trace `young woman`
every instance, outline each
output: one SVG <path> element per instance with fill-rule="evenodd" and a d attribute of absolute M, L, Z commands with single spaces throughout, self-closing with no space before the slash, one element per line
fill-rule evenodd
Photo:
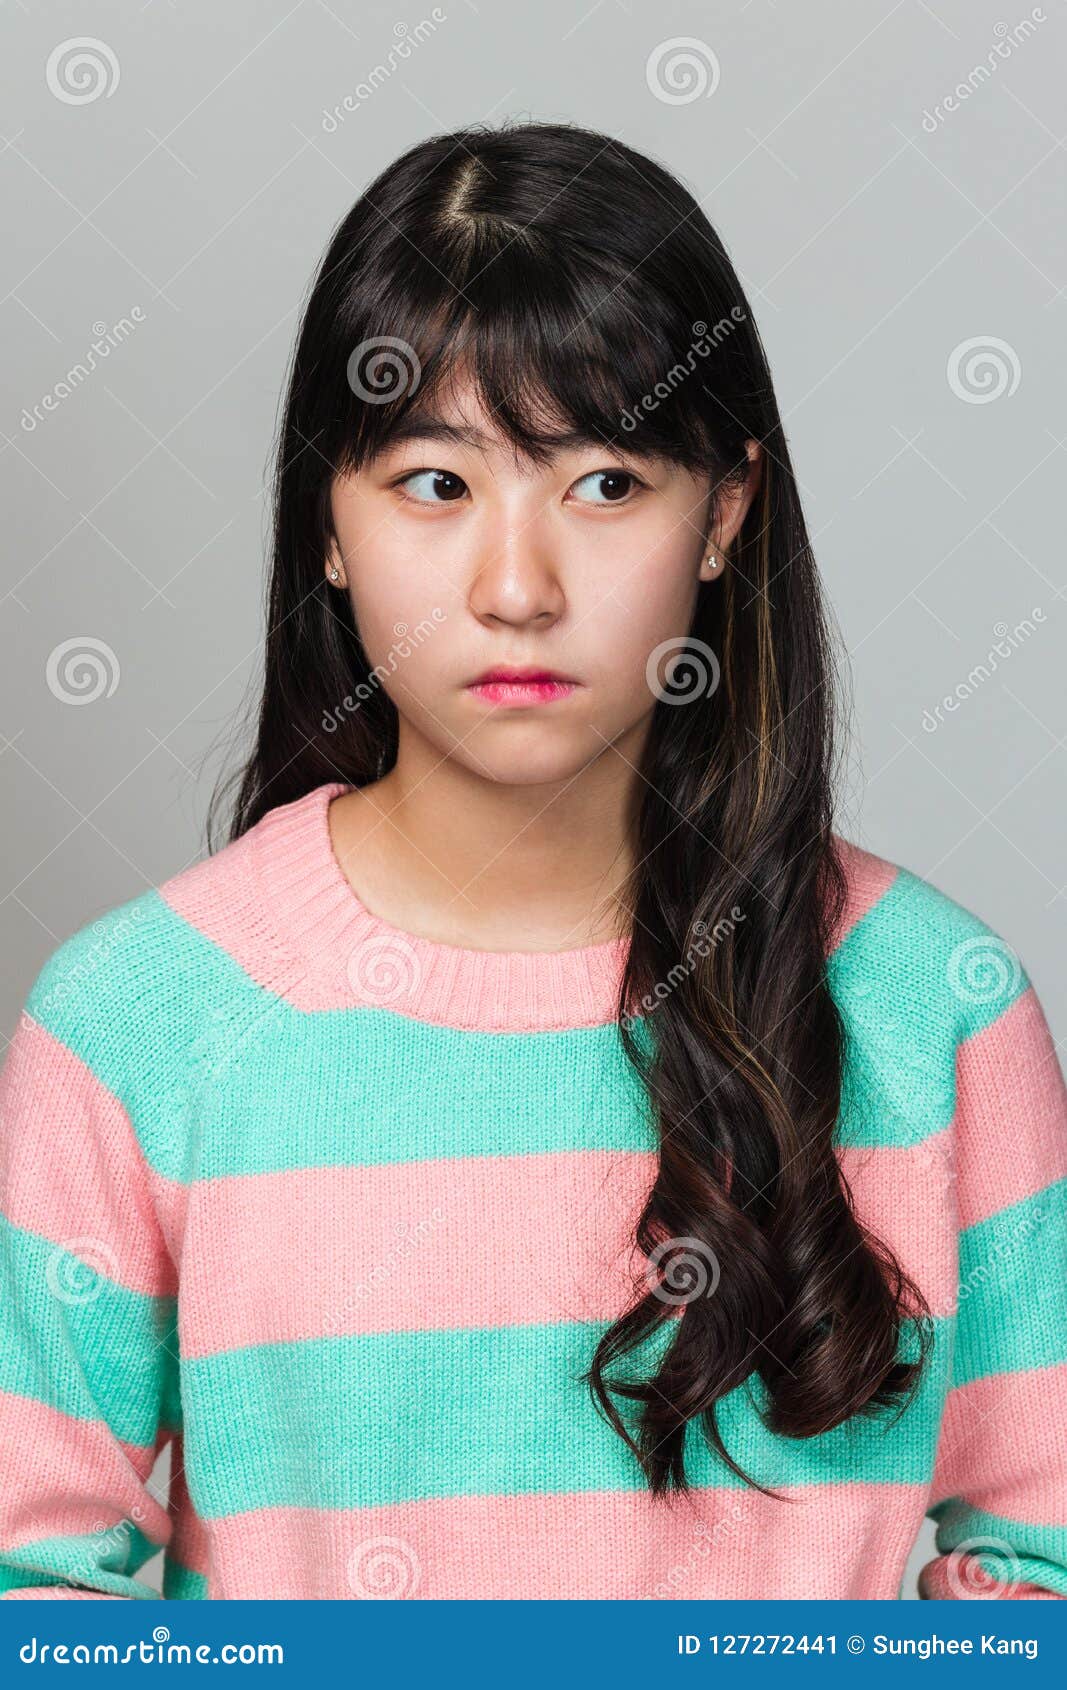
<path fill-rule="evenodd" d="M 606 136 L 538 124 L 451 134 L 417 145 L 374 182 L 336 230 L 303 313 L 281 435 L 262 710 L 224 845 L 61 943 L 34 982 L 3 1071 L 0 1568 L 8 1596 L 145 1596 L 137 1571 L 163 1545 L 168 1597 L 896 1597 L 925 1514 L 938 1521 L 923 1596 L 1067 1596 L 1067 1227 L 1067 1095 L 1042 1007 L 1018 957 L 981 919 L 908 870 L 845 841 L 832 827 L 832 654 L 793 471 L 756 325 L 723 245 L 688 192 L 660 166 Z M 144 1483 L 166 1444 L 173 1454 L 168 1507 Z"/>

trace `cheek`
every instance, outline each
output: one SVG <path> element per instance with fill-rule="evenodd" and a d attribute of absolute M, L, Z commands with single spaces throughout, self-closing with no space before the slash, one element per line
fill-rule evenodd
<path fill-rule="evenodd" d="M 676 535 L 639 555 L 635 562 L 620 557 L 612 573 L 602 575 L 588 595 L 588 604 L 573 606 L 579 631 L 575 637 L 589 653 L 590 666 L 601 673 L 609 684 L 631 686 L 634 675 L 643 674 L 650 653 L 663 641 L 686 635 L 691 627 L 697 602 L 699 551 L 694 558 L 692 536 L 687 532 L 683 541 Z"/>
<path fill-rule="evenodd" d="M 414 556 L 409 544 L 400 545 L 383 526 L 375 534 L 372 542 L 348 556 L 349 595 L 356 624 L 371 666 L 386 660 L 392 647 L 401 642 L 427 636 L 432 647 L 435 631 L 454 623 L 462 596 L 445 571 L 430 566 L 424 557 Z"/>

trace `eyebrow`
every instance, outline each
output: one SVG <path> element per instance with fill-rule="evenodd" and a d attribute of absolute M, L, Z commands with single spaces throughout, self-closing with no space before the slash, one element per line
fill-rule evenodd
<path fill-rule="evenodd" d="M 412 413 L 400 420 L 389 432 L 380 449 L 386 451 L 409 442 L 427 441 L 470 448 L 483 453 L 497 443 L 494 438 L 475 428 L 451 423 L 436 415 Z M 588 431 L 576 428 L 561 431 L 553 437 L 547 449 L 553 456 L 563 451 L 588 446 L 610 450 L 613 444 Z"/>

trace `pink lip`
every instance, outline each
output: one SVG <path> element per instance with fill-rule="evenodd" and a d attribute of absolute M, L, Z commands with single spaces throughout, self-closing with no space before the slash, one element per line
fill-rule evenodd
<path fill-rule="evenodd" d="M 576 683 L 559 678 L 546 675 L 507 679 L 498 674 L 491 678 L 471 684 L 467 690 L 491 704 L 505 706 L 526 706 L 548 702 L 568 696 L 576 689 Z"/>

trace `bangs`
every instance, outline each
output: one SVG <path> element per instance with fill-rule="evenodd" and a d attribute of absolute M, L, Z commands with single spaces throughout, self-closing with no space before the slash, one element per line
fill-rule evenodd
<path fill-rule="evenodd" d="M 492 244 L 475 234 L 461 251 L 415 253 L 404 243 L 403 262 L 378 295 L 382 306 L 372 315 L 360 312 L 363 334 L 347 357 L 347 402 L 343 396 L 338 466 L 357 470 L 398 440 L 429 432 L 442 400 L 468 382 L 494 426 L 519 458 L 539 466 L 563 448 L 595 443 L 641 459 L 673 461 L 695 471 L 722 472 L 712 441 L 736 432 L 711 391 L 715 361 L 724 355 L 725 342 L 702 354 L 698 344 L 708 325 L 683 319 L 637 274 L 614 274 L 593 248 L 571 254 L 552 251 L 533 227 L 497 230 Z"/>

